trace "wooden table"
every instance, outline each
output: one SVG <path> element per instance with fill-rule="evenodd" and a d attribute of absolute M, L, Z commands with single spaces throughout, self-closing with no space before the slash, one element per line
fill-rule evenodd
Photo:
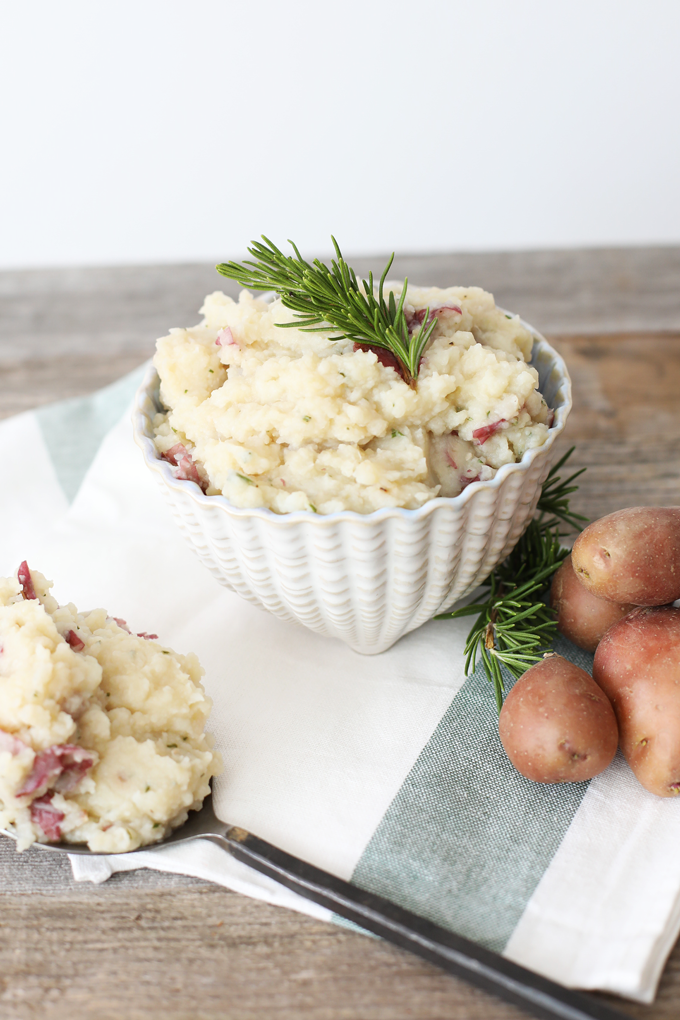
<path fill-rule="evenodd" d="M 0 893 L 0 1018 L 131 1020 L 246 1020 L 263 1017 L 273 1020 L 407 1020 L 509 1020 L 524 1015 L 388 945 L 188 878 L 144 873 L 121 874 L 100 887 L 73 884 L 65 865 L 57 882 L 40 878 L 46 855 L 33 849 L 12 865 L 13 882 Z M 589 467 L 574 505 L 592 518 L 626 505 L 680 504 L 680 248 L 575 252 L 419 256 L 401 259 L 394 276 L 408 274 L 413 282 L 480 284 L 495 292 L 498 301 L 548 333 L 566 359 L 574 382 L 575 407 L 560 448 L 576 443 L 575 465 Z M 0 418 L 63 397 L 86 393 L 116 379 L 151 355 L 154 340 L 171 326 L 195 323 L 203 295 L 224 285 L 209 265 L 0 272 Z M 680 1016 L 680 948 L 676 947 L 667 967 L 656 1004 L 650 1007 L 616 1001 L 632 1017 L 666 1020 Z M 361 272 L 382 262 L 357 259 L 353 262 Z"/>

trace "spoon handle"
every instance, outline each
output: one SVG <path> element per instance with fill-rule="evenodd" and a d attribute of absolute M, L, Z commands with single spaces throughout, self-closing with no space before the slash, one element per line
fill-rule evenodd
<path fill-rule="evenodd" d="M 374 894 L 354 886 L 280 850 L 243 829 L 232 827 L 222 835 L 204 836 L 226 849 L 232 856 L 306 898 L 323 906 L 394 944 L 408 950 L 476 986 L 547 1020 L 630 1020 L 630 1017 L 586 994 L 570 990 L 460 936 L 454 934 Z"/>

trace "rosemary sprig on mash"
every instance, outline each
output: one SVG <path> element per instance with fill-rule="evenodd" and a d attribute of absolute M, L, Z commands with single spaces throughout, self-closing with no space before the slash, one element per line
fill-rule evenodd
<path fill-rule="evenodd" d="M 476 619 L 466 640 L 466 675 L 473 673 L 479 658 L 494 689 L 498 712 L 503 704 L 504 686 L 501 665 L 517 678 L 541 658 L 544 652 L 549 649 L 556 634 L 555 612 L 543 601 L 551 579 L 569 552 L 560 542 L 560 527 L 562 522 L 579 531 L 587 519 L 569 510 L 569 495 L 579 487 L 572 483 L 585 469 L 579 470 L 563 481 L 557 473 L 564 465 L 573 452 L 573 447 L 551 468 L 537 505 L 537 513 L 511 553 L 492 573 L 484 584 L 486 590 L 478 601 L 453 611 L 439 615 L 435 619 L 449 619 L 475 615 Z"/>
<path fill-rule="evenodd" d="M 245 287 L 257 290 L 274 290 L 281 298 L 284 305 L 297 313 L 296 321 L 276 324 L 282 327 L 293 327 L 307 332 L 341 330 L 330 340 L 349 339 L 356 343 L 386 349 L 397 359 L 406 381 L 413 386 L 418 375 L 421 355 L 435 327 L 436 319 L 427 312 L 423 324 L 408 322 L 403 309 L 409 281 L 405 280 L 398 302 L 392 292 L 384 296 L 384 284 L 395 255 L 390 257 L 380 279 L 377 296 L 374 289 L 373 273 L 365 280 L 359 282 L 353 269 L 345 262 L 335 238 L 331 237 L 336 255 L 329 268 L 317 258 L 310 264 L 304 260 L 295 244 L 289 240 L 295 256 L 287 256 L 263 234 L 263 244 L 255 241 L 248 250 L 254 259 L 242 263 L 230 262 L 218 265 L 217 271 Z"/>

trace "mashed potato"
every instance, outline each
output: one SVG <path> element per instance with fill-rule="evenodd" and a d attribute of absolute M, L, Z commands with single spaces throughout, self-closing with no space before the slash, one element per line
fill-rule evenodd
<path fill-rule="evenodd" d="M 20 850 L 37 841 L 86 842 L 94 852 L 123 852 L 162 839 L 169 829 L 184 823 L 189 809 L 198 808 L 209 791 L 209 779 L 218 771 L 219 761 L 204 730 L 211 704 L 200 685 L 202 670 L 195 655 L 182 656 L 157 644 L 154 635 L 132 635 L 123 621 L 114 619 L 101 609 L 79 615 L 74 605 L 60 606 L 49 593 L 51 583 L 23 563 L 16 578 L 0 578 L 0 826 L 14 833 Z"/>
<path fill-rule="evenodd" d="M 537 390 L 538 374 L 529 364 L 533 338 L 516 317 L 497 310 L 492 295 L 477 287 L 408 288 L 405 310 L 413 334 L 422 327 L 428 307 L 439 322 L 423 357 L 415 389 L 409 386 L 379 350 L 356 349 L 351 340 L 330 341 L 332 333 L 306 333 L 294 328 L 279 329 L 276 323 L 296 321 L 279 299 L 269 302 L 243 291 L 237 303 L 219 291 L 206 297 L 201 325 L 188 329 L 174 329 L 158 342 L 154 362 L 161 380 L 160 397 L 167 411 L 154 420 L 157 451 L 173 465 L 176 476 L 193 480 L 209 494 L 222 493 L 235 507 L 267 507 L 281 514 L 304 509 L 324 514 L 348 509 L 366 514 L 383 507 L 417 508 L 436 496 L 456 496 L 472 481 L 491 479 L 502 465 L 520 460 L 525 451 L 544 444 L 553 415 Z M 398 295 L 402 285 L 387 285 Z"/>

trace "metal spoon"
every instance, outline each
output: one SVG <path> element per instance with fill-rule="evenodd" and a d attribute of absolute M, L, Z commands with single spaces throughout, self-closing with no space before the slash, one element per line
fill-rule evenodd
<path fill-rule="evenodd" d="M 186 823 L 159 843 L 143 847 L 145 851 L 199 839 L 208 839 L 237 859 L 302 896 L 329 909 L 381 937 L 443 968 L 458 977 L 504 1000 L 524 1008 L 534 1015 L 551 1020 L 630 1020 L 627 1016 L 588 995 L 567 989 L 467 939 L 452 933 L 374 894 L 359 888 L 287 853 L 260 839 L 242 828 L 223 823 L 215 816 L 210 795 L 199 812 L 191 812 Z M 35 844 L 46 850 L 63 853 L 94 855 L 84 844 L 41 844 Z"/>

